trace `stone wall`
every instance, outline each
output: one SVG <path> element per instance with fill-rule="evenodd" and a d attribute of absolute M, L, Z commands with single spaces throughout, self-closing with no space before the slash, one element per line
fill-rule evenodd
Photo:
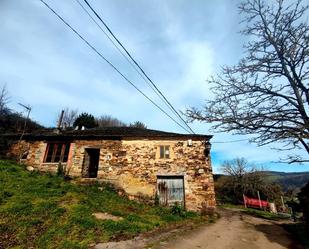
<path fill-rule="evenodd" d="M 187 210 L 201 210 L 204 208 L 215 208 L 215 202 L 214 187 L 210 157 L 206 157 L 204 151 L 204 145 L 203 141 L 193 141 L 191 146 L 188 145 L 187 140 L 171 140 L 133 139 L 131 140 L 76 140 L 71 144 L 68 162 L 65 164 L 70 175 L 80 177 L 83 169 L 85 152 L 86 148 L 100 148 L 100 156 L 98 174 L 98 178 L 116 185 L 127 193 L 131 197 L 139 197 L 154 198 L 156 191 L 156 187 L 157 175 L 184 175 L 185 197 L 185 202 Z M 46 143 L 42 141 L 24 143 L 30 148 L 26 163 L 42 171 L 56 171 L 58 165 L 54 163 L 43 163 L 46 147 Z M 160 159 L 160 145 L 170 145 L 170 159 Z M 13 152 L 18 145 L 16 145 L 12 149 Z"/>
<path fill-rule="evenodd" d="M 43 170 L 43 171 L 47 168 L 43 167 L 42 166 L 41 168 L 44 157 L 46 148 L 46 143 L 45 143 L 41 141 L 22 141 L 19 143 L 17 142 L 11 145 L 10 151 L 8 156 L 19 160 L 21 155 L 25 155 L 26 157 L 27 158 L 20 160 L 23 162 L 28 165 L 30 165 L 34 167 L 39 170 Z"/>

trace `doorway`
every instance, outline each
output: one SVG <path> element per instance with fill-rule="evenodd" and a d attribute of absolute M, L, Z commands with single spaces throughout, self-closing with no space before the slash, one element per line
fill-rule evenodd
<path fill-rule="evenodd" d="M 84 158 L 83 167 L 82 177 L 87 178 L 95 178 L 97 177 L 99 162 L 100 153 L 100 149 L 92 148 L 86 148 L 85 150 L 85 154 Z"/>

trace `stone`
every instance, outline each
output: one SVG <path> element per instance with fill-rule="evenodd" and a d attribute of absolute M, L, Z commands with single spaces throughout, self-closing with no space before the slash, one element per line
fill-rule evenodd
<path fill-rule="evenodd" d="M 35 168 L 31 166 L 27 166 L 26 169 L 31 172 L 32 172 L 36 169 Z"/>
<path fill-rule="evenodd" d="M 185 200 L 186 208 L 193 211 L 201 211 L 203 208 L 203 203 L 207 203 L 208 207 L 215 207 L 215 200 L 214 185 L 210 158 L 205 156 L 204 151 L 204 146 L 201 140 L 196 140 L 192 139 L 192 146 L 187 146 L 186 140 L 181 138 L 154 138 L 144 139 L 140 138 L 116 140 L 108 140 L 99 139 L 85 140 L 79 139 L 71 142 L 68 160 L 66 163 L 62 163 L 71 177 L 82 177 L 84 166 L 85 149 L 90 148 L 96 148 L 100 149 L 99 161 L 97 179 L 113 184 L 130 198 L 135 200 L 144 199 L 154 200 L 157 188 L 157 175 L 183 175 L 184 179 Z M 10 151 L 11 155 L 19 155 L 20 148 L 28 148 L 28 156 L 24 163 L 35 170 L 49 172 L 56 172 L 58 163 L 44 163 L 44 158 L 47 144 L 45 140 L 37 141 L 28 141 L 22 140 L 19 145 L 18 143 L 13 144 Z M 160 145 L 170 145 L 170 159 L 160 159 Z M 105 155 L 113 155 L 111 160 L 106 160 Z"/>
<path fill-rule="evenodd" d="M 121 217 L 116 216 L 106 213 L 96 212 L 98 213 L 93 213 L 93 214 L 97 219 L 102 220 L 106 220 L 119 221 L 124 219 Z"/>
<path fill-rule="evenodd" d="M 199 168 L 198 173 L 201 174 L 205 173 L 204 169 L 200 169 Z"/>

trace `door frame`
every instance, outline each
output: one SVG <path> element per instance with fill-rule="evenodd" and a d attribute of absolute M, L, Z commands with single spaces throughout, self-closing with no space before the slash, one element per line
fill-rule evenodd
<path fill-rule="evenodd" d="M 82 172 L 82 177 L 85 178 L 97 178 L 99 168 L 100 158 L 100 148 L 94 147 L 89 147 L 85 148 L 85 150 L 83 163 Z M 96 165 L 95 176 L 90 176 L 91 156 L 92 157 L 95 155 L 90 155 L 95 151 L 96 151 L 97 155 L 98 156 Z M 85 171 L 85 165 L 88 164 L 88 168 L 86 172 Z M 86 177 L 84 176 L 83 175 L 86 175 Z M 87 159 L 87 163 L 86 161 Z"/>

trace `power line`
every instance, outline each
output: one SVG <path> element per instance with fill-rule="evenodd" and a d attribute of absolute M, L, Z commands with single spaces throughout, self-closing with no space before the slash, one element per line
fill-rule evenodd
<path fill-rule="evenodd" d="M 167 104 L 171 109 L 189 129 L 193 134 L 195 134 L 193 130 L 181 116 L 173 106 L 158 88 L 156 85 L 150 78 L 136 61 L 131 55 L 128 51 L 124 46 L 114 34 L 108 26 L 93 8 L 89 3 L 87 0 L 83 0 L 95 15 L 102 23 L 108 31 L 116 41 L 126 53 L 133 62 L 140 70 L 142 73 L 148 80 L 153 86 L 157 91 L 163 98 Z"/>
<path fill-rule="evenodd" d="M 143 73 L 139 70 L 138 69 L 134 63 L 130 60 L 110 37 L 101 26 L 92 16 L 86 8 L 81 3 L 79 0 L 75 0 L 81 7 L 84 11 L 98 27 L 105 35 L 108 39 L 115 47 L 118 51 L 126 60 L 132 67 L 141 77 L 148 85 L 153 91 L 162 101 L 172 112 L 173 113 L 175 114 L 175 109 L 172 108 L 171 105 L 168 104 L 164 98 L 165 97 L 161 95 L 147 79 Z M 182 120 L 186 126 L 190 129 L 192 133 L 194 133 L 187 124 L 184 120 Z M 178 113 L 176 111 L 176 117 L 178 117 Z"/>
<path fill-rule="evenodd" d="M 212 143 L 219 143 L 217 144 L 221 143 L 219 144 L 226 143 L 233 143 L 237 142 L 248 141 L 248 139 L 240 139 L 238 140 L 224 141 L 214 141 L 210 143 L 214 144 Z"/>
<path fill-rule="evenodd" d="M 150 98 L 144 93 L 133 83 L 122 73 L 120 72 L 118 68 L 117 68 L 108 60 L 92 45 L 81 35 L 66 21 L 51 7 L 43 0 L 39 0 L 51 11 L 68 27 L 81 39 L 98 55 L 107 63 L 120 75 L 132 86 L 147 99 L 161 111 L 172 120 L 187 132 L 191 133 L 188 130 L 178 122 L 166 112 L 157 104 Z"/>
<path fill-rule="evenodd" d="M 173 109 L 158 92 L 153 86 L 141 72 L 136 66 L 117 45 L 110 37 L 101 26 L 93 17 L 89 12 L 79 0 L 75 0 L 80 6 L 84 11 L 91 19 L 97 26 L 105 35 L 108 39 L 114 46 L 118 51 L 126 60 L 132 67 L 141 77 L 145 82 L 162 101 L 172 112 L 175 116 L 175 112 Z M 190 129 L 186 122 L 184 122 L 186 126 Z M 176 113 L 176 117 L 178 117 L 177 115 Z M 194 133 L 193 131 L 190 132 Z"/>
<path fill-rule="evenodd" d="M 75 0 L 83 10 L 91 19 L 97 26 L 105 35 L 108 39 L 114 46 L 118 51 L 126 60 L 132 67 L 142 78 L 156 94 L 167 106 L 173 113 L 173 109 L 164 101 L 164 99 L 147 80 L 143 74 L 139 71 L 133 63 L 124 53 L 110 37 L 101 26 L 92 16 L 87 9 L 83 6 L 79 0 Z"/>

